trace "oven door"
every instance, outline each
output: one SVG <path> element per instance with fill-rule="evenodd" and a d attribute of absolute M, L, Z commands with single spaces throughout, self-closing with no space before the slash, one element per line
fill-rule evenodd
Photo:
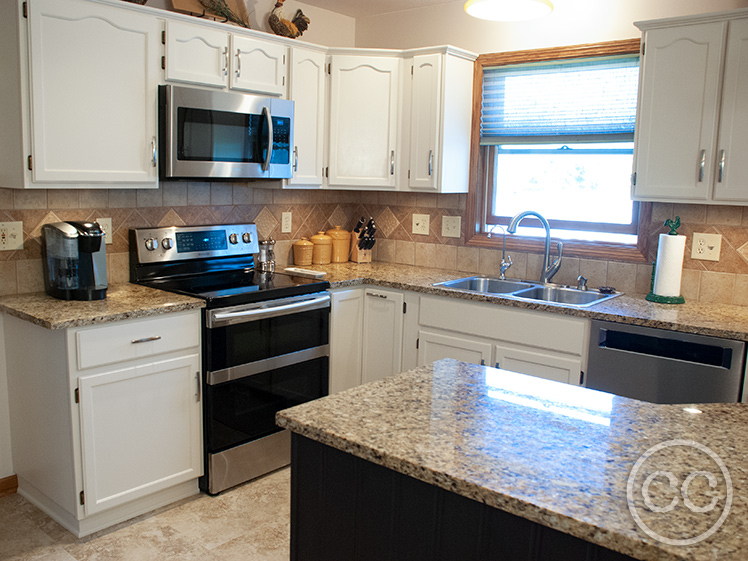
<path fill-rule="evenodd" d="M 275 412 L 328 395 L 329 381 L 329 332 L 330 298 L 327 292 L 274 300 L 233 308 L 207 311 L 205 335 L 205 413 L 206 480 L 204 487 L 209 493 L 215 493 L 288 464 L 290 459 L 290 441 L 288 433 L 275 425 Z"/>

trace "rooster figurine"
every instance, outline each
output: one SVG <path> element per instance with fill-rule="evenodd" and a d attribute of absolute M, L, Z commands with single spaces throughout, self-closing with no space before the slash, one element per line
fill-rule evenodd
<path fill-rule="evenodd" d="M 291 21 L 284 18 L 283 7 L 284 0 L 277 0 L 268 20 L 269 27 L 275 34 L 286 37 L 296 38 L 302 35 L 308 28 L 310 20 L 299 8 Z"/>

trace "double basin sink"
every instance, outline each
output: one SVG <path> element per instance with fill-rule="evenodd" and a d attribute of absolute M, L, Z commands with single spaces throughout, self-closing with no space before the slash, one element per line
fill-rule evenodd
<path fill-rule="evenodd" d="M 475 276 L 437 283 L 434 286 L 487 294 L 499 295 L 515 299 L 547 303 L 561 304 L 580 308 L 590 306 L 620 295 L 616 292 L 604 293 L 596 289 L 581 289 L 568 286 L 551 284 L 543 284 L 524 281 Z"/>

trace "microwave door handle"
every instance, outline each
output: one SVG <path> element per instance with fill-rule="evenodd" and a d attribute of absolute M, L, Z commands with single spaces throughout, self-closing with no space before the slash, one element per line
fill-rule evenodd
<path fill-rule="evenodd" d="M 262 107 L 262 113 L 265 118 L 267 126 L 268 136 L 268 140 L 266 158 L 261 167 L 262 171 L 267 171 L 269 168 L 272 156 L 273 148 L 273 132 L 272 117 L 270 111 L 268 107 Z"/>

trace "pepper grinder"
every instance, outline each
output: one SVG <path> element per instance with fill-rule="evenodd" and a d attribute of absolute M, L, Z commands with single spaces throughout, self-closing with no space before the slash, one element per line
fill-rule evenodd
<path fill-rule="evenodd" d="M 259 242 L 259 257 L 258 259 L 260 272 L 274 272 L 275 268 L 275 257 L 274 250 L 275 240 L 271 238 Z"/>

